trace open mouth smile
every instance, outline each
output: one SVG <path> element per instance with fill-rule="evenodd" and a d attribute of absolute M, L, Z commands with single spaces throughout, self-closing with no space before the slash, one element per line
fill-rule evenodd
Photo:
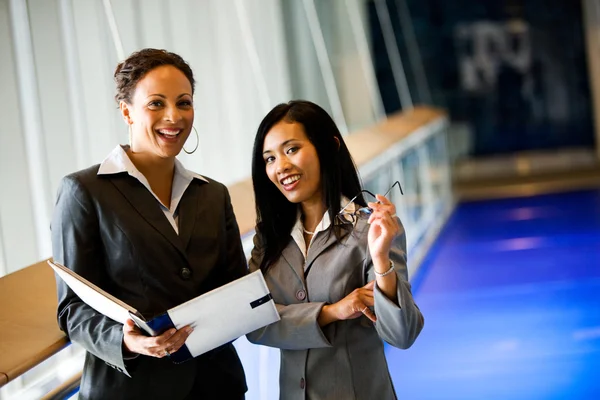
<path fill-rule="evenodd" d="M 178 135 L 184 130 L 180 129 L 164 128 L 163 129 L 159 129 L 155 130 L 158 134 L 164 137 L 164 138 L 174 140 L 172 139 L 177 139 Z"/>
<path fill-rule="evenodd" d="M 294 174 L 296 175 L 291 175 L 287 176 L 279 181 L 282 186 L 284 190 L 289 191 L 293 190 L 298 185 L 300 178 L 301 180 L 301 175 L 299 174 Z"/>

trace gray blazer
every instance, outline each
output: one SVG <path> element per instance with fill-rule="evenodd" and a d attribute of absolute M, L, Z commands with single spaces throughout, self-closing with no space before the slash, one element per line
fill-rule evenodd
<path fill-rule="evenodd" d="M 361 219 L 351 233 L 341 230 L 342 244 L 336 244 L 335 234 L 328 235 L 332 228 L 318 233 L 308 251 L 305 268 L 309 268 L 307 276 L 304 271 L 304 258 L 296 243 L 291 239 L 278 261 L 270 267 L 265 277 L 282 320 L 246 335 L 251 342 L 281 349 L 280 399 L 343 400 L 392 399 L 396 397 L 387 366 L 382 339 L 396 347 L 404 349 L 411 347 L 421 330 L 425 321 L 413 299 L 407 277 L 404 231 L 395 241 L 390 257 L 394 261 L 398 279 L 397 292 L 398 304 L 390 301 L 376 286 L 374 290 L 375 303 L 374 310 L 378 319 L 376 325 L 365 317 L 332 323 L 321 329 L 316 321 L 323 305 L 337 302 L 356 289 L 375 279 L 373 267 L 367 247 L 368 224 Z M 250 271 L 258 269 L 262 258 L 261 244 L 255 235 L 255 244 L 250 262 Z"/>
<path fill-rule="evenodd" d="M 186 301 L 246 274 L 247 266 L 228 192 L 225 186 L 212 180 L 207 183 L 195 178 L 186 190 L 179 204 L 179 235 L 174 231 L 153 195 L 136 179 L 125 173 L 97 176 L 98 165 L 62 178 L 51 226 L 54 259 L 140 311 L 146 317 L 152 317 Z M 160 359 L 144 356 L 124 361 L 122 347 L 122 325 L 100 314 L 81 301 L 61 279 L 57 279 L 59 326 L 72 340 L 87 350 L 79 398 L 84 399 L 111 399 L 158 398 L 183 399 L 187 397 L 207 399 L 241 398 L 246 390 L 244 371 L 233 346 L 229 344 L 177 366 L 167 358 Z"/>

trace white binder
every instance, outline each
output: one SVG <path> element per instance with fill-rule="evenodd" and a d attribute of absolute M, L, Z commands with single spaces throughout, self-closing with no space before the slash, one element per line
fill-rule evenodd
<path fill-rule="evenodd" d="M 243 335 L 279 320 L 280 318 L 261 271 L 256 271 L 177 306 L 150 320 L 146 320 L 137 310 L 101 289 L 66 267 L 48 260 L 48 263 L 65 283 L 86 303 L 97 311 L 116 321 L 124 324 L 130 318 L 144 331 L 153 337 L 173 327 L 179 329 L 187 325 L 192 326 L 194 330 L 187 339 L 184 346 L 170 356 L 173 361 L 177 363 L 185 361 L 234 340 Z"/>

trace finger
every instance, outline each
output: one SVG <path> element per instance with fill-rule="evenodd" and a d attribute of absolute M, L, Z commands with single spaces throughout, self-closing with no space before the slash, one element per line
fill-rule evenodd
<path fill-rule="evenodd" d="M 400 226 L 398 218 L 396 214 L 391 214 L 389 220 L 390 226 L 393 232 L 399 232 L 400 228 Z"/>
<path fill-rule="evenodd" d="M 390 200 L 384 196 L 379 194 L 376 194 L 376 197 L 379 202 L 381 202 L 381 204 L 392 204 Z"/>
<path fill-rule="evenodd" d="M 170 355 L 170 352 L 166 349 L 155 349 L 152 355 L 157 358 L 162 358 L 166 357 Z"/>
<path fill-rule="evenodd" d="M 360 301 L 364 303 L 364 305 L 370 306 L 374 305 L 374 296 L 372 293 L 371 295 L 367 295 L 361 296 Z"/>
<path fill-rule="evenodd" d="M 166 356 L 165 350 L 166 346 L 165 343 L 177 330 L 172 329 L 156 337 L 149 337 L 143 334 L 141 331 L 133 322 L 126 321 L 123 330 L 129 344 L 133 345 L 137 353 L 160 358 Z"/>
<path fill-rule="evenodd" d="M 371 281 L 362 287 L 365 289 L 369 289 L 371 290 L 373 289 L 375 284 L 375 280 Z"/>
<path fill-rule="evenodd" d="M 137 339 L 140 335 L 137 330 L 137 328 L 132 320 L 127 320 L 123 325 L 123 344 L 127 352 L 134 353 L 138 353 L 138 348 L 136 347 Z"/>
<path fill-rule="evenodd" d="M 133 320 L 129 319 L 127 319 L 123 327 L 124 332 L 136 332 L 140 333 L 141 332 Z"/>
<path fill-rule="evenodd" d="M 396 235 L 398 231 L 397 226 L 393 219 L 388 217 L 384 218 L 378 218 L 371 222 L 371 226 L 378 226 L 381 230 L 381 235 L 385 236 L 386 235 L 391 235 L 392 237 Z"/>
<path fill-rule="evenodd" d="M 381 211 L 373 211 L 369 217 L 368 223 L 371 224 L 375 221 L 382 218 L 382 214 Z"/>
<path fill-rule="evenodd" d="M 170 338 L 166 344 L 167 347 L 171 349 L 176 348 L 178 349 L 182 345 L 183 345 L 191 333 L 193 329 L 189 326 L 187 326 L 180 329 Z"/>
<path fill-rule="evenodd" d="M 370 216 L 370 220 L 379 219 L 383 219 L 392 220 L 396 219 L 397 216 L 395 211 L 395 207 L 387 207 L 382 209 L 374 210 L 374 211 Z"/>
<path fill-rule="evenodd" d="M 398 235 L 400 231 L 400 225 L 398 221 L 397 216 L 394 215 L 386 221 L 387 225 L 388 226 L 390 231 L 393 235 L 394 237 Z"/>
<path fill-rule="evenodd" d="M 169 353 L 171 354 L 175 353 L 185 344 L 185 340 L 180 340 L 172 345 L 169 349 Z"/>
<path fill-rule="evenodd" d="M 176 331 L 175 327 L 164 332 L 160 335 L 153 337 L 154 341 L 153 345 L 156 347 L 164 347 L 164 346 L 171 338 L 171 337 L 177 333 L 177 329 Z"/>
<path fill-rule="evenodd" d="M 387 204 L 375 203 L 372 202 L 368 203 L 368 206 L 375 211 L 387 211 L 391 213 L 389 214 L 394 214 L 396 210 L 395 211 L 395 206 L 392 204 Z"/>
<path fill-rule="evenodd" d="M 169 342 L 162 342 L 161 344 L 157 344 L 149 345 L 146 350 L 147 350 L 148 354 L 157 358 L 162 358 L 168 356 L 171 352 L 171 347 L 173 343 L 174 342 L 167 341 Z"/>
<path fill-rule="evenodd" d="M 370 226 L 370 230 L 371 229 L 379 228 L 383 230 L 384 228 L 387 232 L 388 231 L 395 226 L 394 225 L 393 220 L 388 217 L 371 216 L 372 220 L 369 221 Z M 382 234 L 384 232 L 382 232 L 378 234 Z"/>
<path fill-rule="evenodd" d="M 379 224 L 381 230 L 381 234 L 380 237 L 389 239 L 391 241 L 390 242 L 396 237 L 397 233 L 397 231 L 395 227 L 391 221 L 380 221 Z"/>
<path fill-rule="evenodd" d="M 178 336 L 176 341 L 171 345 L 169 350 L 171 354 L 179 350 L 185 343 L 190 334 L 191 334 L 192 330 L 193 329 L 189 328 L 191 330 L 184 332 L 186 333 Z"/>
<path fill-rule="evenodd" d="M 176 330 L 174 329 L 170 329 L 159 336 L 145 338 L 144 347 L 149 354 L 150 355 L 160 358 L 165 356 L 164 351 L 170 344 L 169 339 L 175 334 Z"/>
<path fill-rule="evenodd" d="M 371 294 L 367 294 L 361 295 L 358 299 L 359 304 L 358 309 L 363 309 L 361 308 L 365 306 L 363 305 L 372 306 L 374 303 L 374 296 L 371 292 Z"/>
<path fill-rule="evenodd" d="M 392 205 L 388 206 L 385 206 L 387 207 L 381 209 L 382 214 L 383 212 L 384 218 L 395 219 L 397 216 L 396 211 L 396 207 Z"/>
<path fill-rule="evenodd" d="M 358 292 L 359 296 L 365 295 L 367 296 L 371 296 L 373 295 L 374 287 L 372 286 L 370 287 L 363 287 L 358 289 Z"/>
<path fill-rule="evenodd" d="M 362 313 L 373 322 L 376 322 L 377 319 L 375 315 L 369 308 L 369 307 L 365 306 L 362 310 Z"/>

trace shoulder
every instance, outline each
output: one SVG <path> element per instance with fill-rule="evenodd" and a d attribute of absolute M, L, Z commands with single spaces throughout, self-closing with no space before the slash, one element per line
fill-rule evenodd
<path fill-rule="evenodd" d="M 59 191 L 70 190 L 74 190 L 81 189 L 85 187 L 89 187 L 88 188 L 101 181 L 101 179 L 99 179 L 98 172 L 100 165 L 101 164 L 97 164 L 92 166 L 85 169 L 74 172 L 67 175 L 62 178 Z"/>
<path fill-rule="evenodd" d="M 62 178 L 62 183 L 64 184 L 68 183 L 72 185 L 72 184 L 76 184 L 85 186 L 98 181 L 98 171 L 100 167 L 100 164 L 97 164 L 82 170 L 77 171 L 67 175 Z"/>
<path fill-rule="evenodd" d="M 218 181 L 204 175 L 195 174 L 197 177 L 194 178 L 194 182 L 201 185 L 205 185 L 214 188 L 222 189 L 226 189 L 226 186 L 222 183 Z M 202 179 L 199 178 L 201 177 Z"/>
<path fill-rule="evenodd" d="M 195 178 L 193 179 L 192 183 L 198 187 L 203 192 L 201 193 L 219 197 L 224 196 L 228 198 L 229 194 L 227 186 L 220 182 L 206 176 L 202 176 L 203 179 Z"/>
<path fill-rule="evenodd" d="M 75 208 L 79 208 L 87 210 L 91 210 L 92 205 L 96 194 L 103 192 L 103 185 L 102 180 L 97 174 L 100 165 L 98 164 L 88 168 L 74 172 L 63 177 L 59 185 L 55 207 L 56 212 L 60 213 L 65 211 L 72 212 Z"/>

